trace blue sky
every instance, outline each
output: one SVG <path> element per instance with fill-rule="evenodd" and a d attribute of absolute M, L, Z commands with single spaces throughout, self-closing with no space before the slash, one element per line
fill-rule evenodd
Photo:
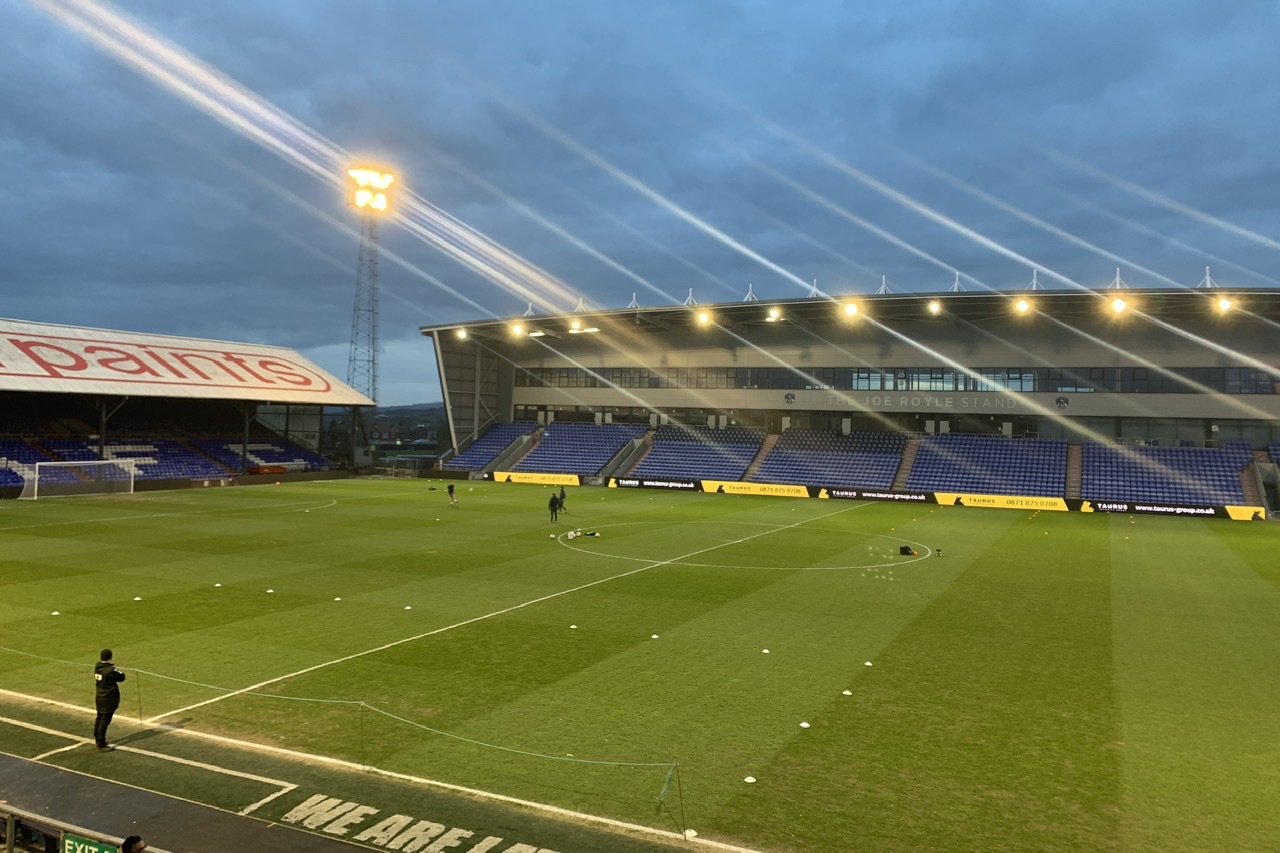
<path fill-rule="evenodd" d="M 1196 285 L 1209 265 L 1220 285 L 1277 286 L 1280 98 L 1279 6 L 1265 3 L 1143 2 L 765 2 L 761 0 L 556 0 L 478 3 L 220 0 L 206 5 L 139 0 L 106 7 L 251 91 L 334 145 L 392 166 L 433 217 L 450 217 L 528 265 L 529 281 L 494 278 L 394 222 L 383 227 L 380 403 L 391 405 L 439 399 L 439 386 L 421 326 L 524 313 L 529 300 L 540 310 L 646 305 L 740 300 L 750 286 L 760 299 L 804 296 L 812 282 L 829 294 L 872 293 L 884 279 L 894 292 L 946 290 L 959 272 L 967 288 L 1021 289 L 1036 274 L 1045 286 L 1104 286 L 1119 268 L 1129 286 Z M 334 186 L 211 116 L 58 17 L 84 0 L 11 0 L 0 7 L 0 298 L 8 318 L 290 345 L 345 377 L 357 250 L 353 216 Z"/>

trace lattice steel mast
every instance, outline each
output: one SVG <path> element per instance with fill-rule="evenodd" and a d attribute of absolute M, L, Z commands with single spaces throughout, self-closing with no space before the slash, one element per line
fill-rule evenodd
<path fill-rule="evenodd" d="M 347 172 L 354 182 L 352 201 L 361 218 L 361 226 L 347 378 L 347 384 L 377 403 L 378 396 L 378 308 L 379 220 L 389 209 L 387 190 L 394 181 L 394 175 L 367 168 L 353 168 Z M 358 408 L 353 407 L 351 414 L 351 451 L 353 464 L 359 467 L 361 461 L 359 447 L 369 447 L 369 430 Z"/>

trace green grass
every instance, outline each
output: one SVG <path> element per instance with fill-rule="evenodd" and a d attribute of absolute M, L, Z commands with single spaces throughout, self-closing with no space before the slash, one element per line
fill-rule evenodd
<path fill-rule="evenodd" d="M 463 484 L 457 509 L 424 481 L 354 481 L 0 504 L 0 672 L 6 690 L 87 707 L 93 702 L 88 674 L 99 647 L 109 644 L 130 677 L 121 716 L 168 719 L 190 729 L 332 757 L 668 830 L 680 809 L 700 835 L 769 851 L 928 850 L 1272 850 L 1280 844 L 1280 566 L 1275 525 L 1192 519 L 1046 513 L 576 488 L 558 526 L 546 521 L 546 489 L 523 485 Z M 47 736 L 0 726 L 0 749 L 30 756 L 50 748 Z M 671 762 L 680 764 L 680 786 L 659 815 L 654 806 Z M 898 557 L 902 542 L 946 549 L 943 559 Z M 0 700 L 4 716 L 39 718 L 39 706 Z M 174 780 L 173 793 L 198 800 L 200 785 Z M 600 531 L 600 538 L 548 538 L 574 528 Z M 265 681 L 254 695 L 227 695 Z"/>

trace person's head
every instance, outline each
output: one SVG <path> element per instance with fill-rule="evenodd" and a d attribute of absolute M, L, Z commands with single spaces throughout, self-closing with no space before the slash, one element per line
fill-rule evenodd
<path fill-rule="evenodd" d="M 111 661 L 113 656 L 112 650 L 109 648 L 103 648 L 100 653 L 100 660 L 105 662 L 106 661 Z"/>
<path fill-rule="evenodd" d="M 124 839 L 121 848 L 121 853 L 143 853 L 147 848 L 146 842 L 139 835 L 132 835 Z"/>

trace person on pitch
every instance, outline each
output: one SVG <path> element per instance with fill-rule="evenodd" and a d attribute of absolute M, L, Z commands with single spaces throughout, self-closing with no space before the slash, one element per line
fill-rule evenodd
<path fill-rule="evenodd" d="M 107 742 L 107 731 L 113 716 L 120 703 L 119 683 L 125 680 L 125 673 L 114 666 L 112 649 L 105 648 L 100 651 L 100 660 L 95 666 L 95 677 L 96 691 L 95 701 L 97 713 L 94 729 L 94 739 L 98 752 L 114 751 L 114 747 Z"/>

